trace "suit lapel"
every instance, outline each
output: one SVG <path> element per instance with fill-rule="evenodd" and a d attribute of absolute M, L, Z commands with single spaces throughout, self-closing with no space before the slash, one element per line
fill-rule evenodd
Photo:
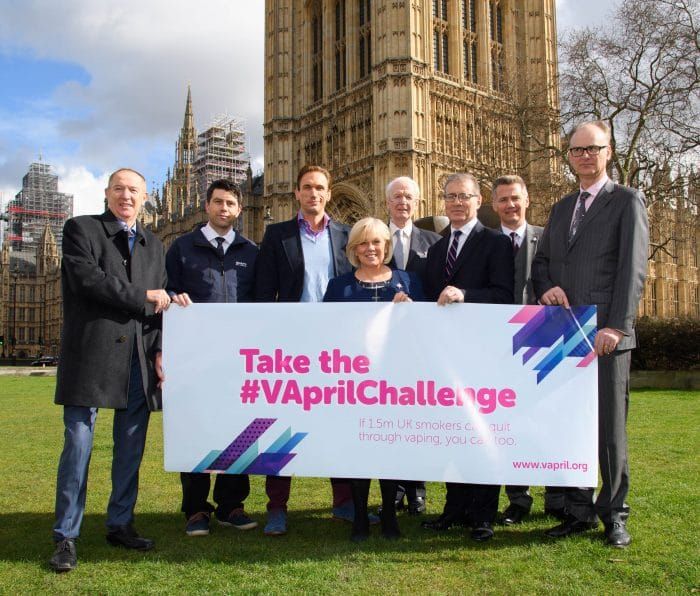
<path fill-rule="evenodd" d="M 424 256 L 428 247 L 423 245 L 426 244 L 418 228 L 414 225 L 410 238 L 409 255 L 406 264 L 406 269 L 408 269 L 410 263 L 416 259 L 420 253 Z"/>
<path fill-rule="evenodd" d="M 290 221 L 290 225 L 285 236 L 281 241 L 292 271 L 297 271 L 300 267 L 302 270 L 304 266 L 303 253 L 301 246 L 301 240 L 299 227 L 297 222 L 295 219 Z"/>
<path fill-rule="evenodd" d="M 614 188 L 614 183 L 609 180 L 600 191 L 593 201 L 590 208 L 586 213 L 575 234 L 569 246 L 569 250 L 589 226 L 591 221 L 603 210 L 612 199 L 612 191 Z"/>
<path fill-rule="evenodd" d="M 450 279 L 446 280 L 449 282 L 460 269 L 479 240 L 484 229 L 484 227 L 478 219 L 475 225 L 470 233 L 457 257 Z M 451 235 L 447 243 L 451 242 Z"/>
<path fill-rule="evenodd" d="M 331 220 L 328 226 L 328 232 L 330 237 L 330 241 L 332 249 L 334 265 L 334 274 L 337 275 L 340 270 L 341 272 L 344 259 L 344 251 L 342 230 L 338 228 L 335 222 Z"/>

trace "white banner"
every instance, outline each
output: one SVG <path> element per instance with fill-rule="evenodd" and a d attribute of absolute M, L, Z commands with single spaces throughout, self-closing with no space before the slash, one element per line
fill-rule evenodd
<path fill-rule="evenodd" d="M 595 332 L 595 307 L 578 307 L 569 311 L 559 307 L 459 304 L 442 307 L 432 303 L 357 303 L 281 304 L 196 304 L 186 308 L 170 307 L 164 318 L 164 428 L 165 470 L 331 477 L 386 478 L 501 484 L 592 486 L 597 485 L 597 362 L 590 346 Z"/>

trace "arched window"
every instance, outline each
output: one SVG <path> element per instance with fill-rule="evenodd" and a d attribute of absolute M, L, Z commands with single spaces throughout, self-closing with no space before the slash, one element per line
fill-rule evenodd
<path fill-rule="evenodd" d="M 499 0 L 492 0 L 489 4 L 490 12 L 489 18 L 490 28 L 491 63 L 492 79 L 492 88 L 497 91 L 503 91 L 504 83 L 504 61 L 503 38 L 503 18 L 502 11 Z"/>
<path fill-rule="evenodd" d="M 313 93 L 312 94 L 313 102 L 319 101 L 323 96 L 323 40 L 322 29 L 323 25 L 322 21 L 321 2 L 317 0 L 311 5 L 311 16 L 310 21 L 311 25 L 312 47 L 311 60 Z"/>
<path fill-rule="evenodd" d="M 433 67 L 436 72 L 440 72 L 449 73 L 449 57 L 448 12 L 448 4 L 447 0 L 433 0 Z"/>
<path fill-rule="evenodd" d="M 371 39 L 371 0 L 359 0 L 359 41 L 358 45 L 359 51 L 359 77 L 361 79 L 370 74 L 372 66 Z"/>
<path fill-rule="evenodd" d="M 345 10 L 345 0 L 336 0 L 335 5 L 335 90 L 338 91 L 346 86 L 346 41 Z"/>
<path fill-rule="evenodd" d="M 478 40 L 476 26 L 476 6 L 475 0 L 462 0 L 461 4 L 462 18 L 462 35 L 463 45 L 462 49 L 463 69 L 463 77 L 465 82 L 469 82 L 475 84 L 478 82 L 478 75 L 477 71 L 478 61 L 477 51 Z"/>

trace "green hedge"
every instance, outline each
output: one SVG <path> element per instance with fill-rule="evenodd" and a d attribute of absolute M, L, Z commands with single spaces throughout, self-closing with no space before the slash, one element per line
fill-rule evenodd
<path fill-rule="evenodd" d="M 636 325 L 637 343 L 637 349 L 632 351 L 632 370 L 700 370 L 700 320 L 687 318 L 665 319 L 652 319 L 645 317 L 638 320 Z"/>

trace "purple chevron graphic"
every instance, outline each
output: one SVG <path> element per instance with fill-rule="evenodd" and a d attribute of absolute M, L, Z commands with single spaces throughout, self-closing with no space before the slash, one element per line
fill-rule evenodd
<path fill-rule="evenodd" d="M 276 420 L 272 418 L 256 418 L 234 439 L 208 467 L 206 471 L 225 471 L 252 445 L 253 445 Z"/>
<path fill-rule="evenodd" d="M 297 455 L 291 452 L 309 433 L 299 433 L 291 434 L 291 429 L 287 428 L 270 446 L 266 452 L 258 454 L 257 449 L 257 440 L 278 420 L 274 418 L 256 418 L 221 452 L 213 451 L 199 462 L 192 471 L 199 472 L 278 475 L 284 466 Z"/>
<path fill-rule="evenodd" d="M 543 356 L 534 363 L 533 370 L 537 371 L 537 384 L 543 381 L 566 357 L 581 358 L 576 367 L 585 367 L 596 358 L 592 346 L 597 330 L 595 324 L 596 306 L 578 306 L 567 309 L 560 307 L 538 306 L 525 306 L 514 315 L 508 323 L 523 325 L 513 336 L 513 355 L 517 354 L 521 348 L 527 348 L 521 357 L 523 365 L 528 364 L 540 351 L 544 350 Z"/>

